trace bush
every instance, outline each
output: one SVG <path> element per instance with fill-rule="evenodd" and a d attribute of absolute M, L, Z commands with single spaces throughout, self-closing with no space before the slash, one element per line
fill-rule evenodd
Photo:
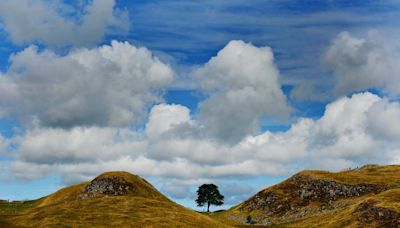
<path fill-rule="evenodd" d="M 255 219 L 254 221 L 251 215 L 248 215 L 246 219 L 246 223 L 250 224 L 251 225 L 257 224 L 256 223 Z"/>

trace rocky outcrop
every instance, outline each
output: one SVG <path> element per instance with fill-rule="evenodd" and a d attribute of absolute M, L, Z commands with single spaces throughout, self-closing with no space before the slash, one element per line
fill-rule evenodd
<path fill-rule="evenodd" d="M 334 201 L 340 198 L 346 198 L 359 196 L 370 193 L 374 193 L 376 194 L 390 189 L 390 187 L 383 185 L 361 184 L 353 185 L 340 183 L 335 181 L 330 180 L 316 179 L 311 178 L 305 175 L 299 175 L 292 178 L 291 182 L 297 191 L 297 196 L 301 199 L 306 201 L 310 201 L 329 202 Z"/>
<path fill-rule="evenodd" d="M 315 179 L 307 175 L 300 174 L 293 177 L 284 183 L 275 187 L 274 189 L 267 191 L 261 191 L 244 203 L 245 208 L 249 211 L 256 209 L 264 211 L 265 218 L 263 224 L 269 224 L 285 220 L 285 221 L 298 218 L 312 214 L 329 211 L 330 210 L 347 206 L 345 202 L 340 201 L 336 202 L 337 200 L 347 198 L 361 196 L 370 193 L 379 193 L 390 189 L 391 187 L 383 185 L 361 184 L 351 185 L 338 182 L 331 180 L 319 179 Z"/>
<path fill-rule="evenodd" d="M 107 177 L 97 178 L 92 181 L 86 186 L 84 190 L 84 194 L 82 194 L 83 199 L 84 198 L 92 196 L 100 195 L 115 196 L 126 195 L 135 190 L 135 186 L 133 184 L 126 181 L 121 177 L 115 176 L 111 176 L 113 177 Z"/>
<path fill-rule="evenodd" d="M 358 221 L 363 224 L 373 224 L 378 227 L 386 227 L 390 228 L 391 227 L 395 228 L 400 227 L 400 214 L 394 211 L 387 208 L 378 207 L 376 206 L 377 202 L 373 201 L 367 201 L 360 204 L 359 204 L 354 213 L 361 213 L 358 217 Z"/>
<path fill-rule="evenodd" d="M 250 210 L 257 209 L 262 209 L 265 213 L 267 215 L 281 215 L 285 214 L 288 210 L 293 210 L 296 205 L 293 205 L 289 200 L 289 198 L 283 198 L 275 193 L 273 192 L 269 192 L 265 193 L 260 193 L 256 195 L 251 199 L 244 204 L 250 208 Z"/>

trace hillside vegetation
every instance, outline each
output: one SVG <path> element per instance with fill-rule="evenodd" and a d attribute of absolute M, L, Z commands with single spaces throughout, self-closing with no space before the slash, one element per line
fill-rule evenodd
<path fill-rule="evenodd" d="M 170 200 L 158 191 L 148 182 L 138 176 L 123 172 L 111 172 L 103 174 L 91 181 L 64 188 L 46 197 L 33 201 L 8 203 L 0 200 L 0 227 L 126 227 L 246 227 L 249 215 L 257 226 L 276 227 L 400 227 L 400 165 L 382 166 L 370 166 L 334 173 L 323 171 L 303 171 L 278 184 L 261 191 L 242 203 L 226 211 L 207 214 L 201 214 L 183 207 Z"/>
<path fill-rule="evenodd" d="M 36 201 L 30 201 L 22 203 L 7 203 L 3 202 L 0 206 L 0 227 L 113 227 L 225 227 L 225 225 L 206 216 L 183 207 L 173 202 L 156 190 L 153 186 L 143 179 L 137 176 L 124 172 L 109 172 L 101 175 L 90 182 L 80 184 L 64 188 L 55 193 Z"/>
<path fill-rule="evenodd" d="M 242 203 L 225 212 L 216 214 L 212 217 L 231 225 L 242 225 L 246 223 L 246 219 L 249 215 L 259 224 L 269 225 L 275 227 L 400 227 L 400 165 L 390 166 L 367 166 L 357 169 L 334 173 L 323 171 L 303 171 L 276 185 L 262 190 Z"/>

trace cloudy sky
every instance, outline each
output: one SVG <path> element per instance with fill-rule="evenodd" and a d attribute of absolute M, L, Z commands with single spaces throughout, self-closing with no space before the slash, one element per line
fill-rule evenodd
<path fill-rule="evenodd" d="M 226 207 L 238 203 L 265 187 L 278 182 L 303 169 L 322 169 L 335 171 L 367 164 L 400 164 L 400 44 L 400 2 L 393 0 L 302 0 L 253 0 L 190 1 L 170 0 L 95 0 L 3 0 L 0 6 L 0 199 L 34 199 L 50 193 L 63 186 L 89 180 L 104 171 L 123 170 L 144 176 L 162 192 L 188 207 L 195 207 L 193 200 L 197 185 L 211 182 L 216 183 L 226 197 Z"/>

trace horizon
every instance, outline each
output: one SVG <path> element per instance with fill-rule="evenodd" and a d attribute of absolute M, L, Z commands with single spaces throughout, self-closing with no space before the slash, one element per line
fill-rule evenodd
<path fill-rule="evenodd" d="M 19 1 L 0 1 L 0 140 L 0 200 L 20 200 L 40 198 L 68 185 L 90 180 L 106 171 L 119 170 L 136 174 L 146 179 L 162 193 L 182 205 L 199 210 L 194 201 L 197 187 L 205 183 L 215 183 L 227 200 L 224 206 L 211 208 L 215 210 L 236 205 L 264 188 L 278 183 L 305 168 L 338 171 L 370 164 L 400 164 L 400 76 L 400 37 L 399 29 L 400 3 L 392 0 L 370 1 L 319 0 L 315 1 L 210 1 L 153 0 L 149 1 L 106 0 L 98 1 L 61 0 Z"/>

